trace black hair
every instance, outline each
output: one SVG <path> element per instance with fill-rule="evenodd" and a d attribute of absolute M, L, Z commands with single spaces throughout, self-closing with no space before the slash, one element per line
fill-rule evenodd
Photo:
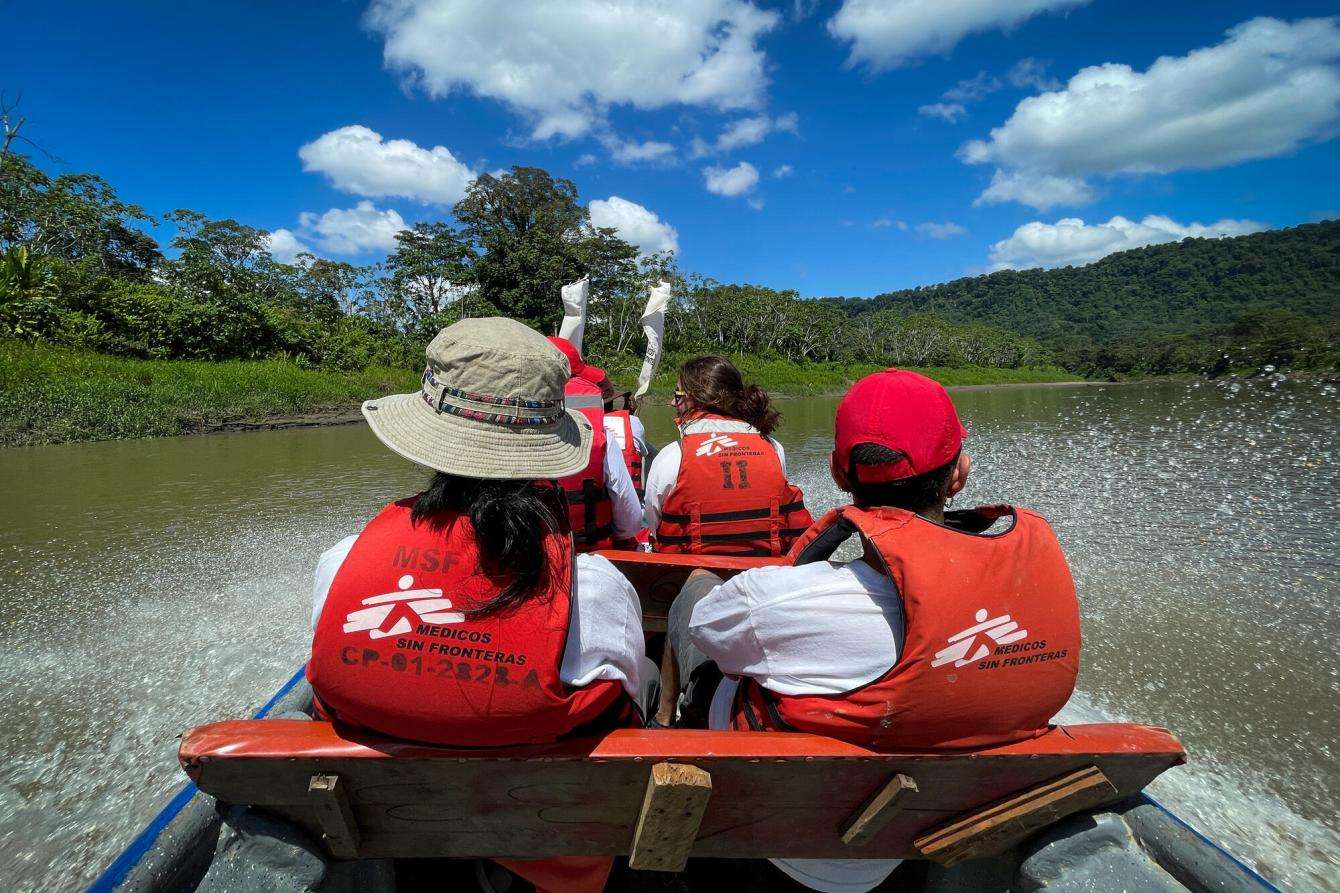
<path fill-rule="evenodd" d="M 915 512 L 938 508 L 947 500 L 950 477 L 959 457 L 957 453 L 947 464 L 920 475 L 896 481 L 874 482 L 859 482 L 857 476 L 858 467 L 895 463 L 905 458 L 905 454 L 886 446 L 870 443 L 862 443 L 853 446 L 846 471 L 853 500 L 858 507 L 893 507 Z"/>
<path fill-rule="evenodd" d="M 468 612 L 473 616 L 484 616 L 516 607 L 548 589 L 552 573 L 543 541 L 548 534 L 561 530 L 563 514 L 558 503 L 559 493 L 555 488 L 539 486 L 532 481 L 475 479 L 437 472 L 415 502 L 411 515 L 412 523 L 445 524 L 447 512 L 456 512 L 468 517 L 474 529 L 483 573 L 504 587 L 496 597 Z"/>

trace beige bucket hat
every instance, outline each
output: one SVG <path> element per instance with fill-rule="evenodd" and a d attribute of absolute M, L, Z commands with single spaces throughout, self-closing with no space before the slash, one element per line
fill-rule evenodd
<path fill-rule="evenodd" d="M 591 423 L 578 411 L 565 409 L 564 387 L 569 377 L 569 362 L 544 336 L 517 321 L 504 318 L 465 319 L 441 330 L 426 348 L 427 363 L 420 392 L 388 396 L 364 402 L 361 409 L 375 435 L 392 451 L 418 464 L 447 473 L 482 479 L 549 479 L 576 473 L 587 466 L 593 435 Z"/>

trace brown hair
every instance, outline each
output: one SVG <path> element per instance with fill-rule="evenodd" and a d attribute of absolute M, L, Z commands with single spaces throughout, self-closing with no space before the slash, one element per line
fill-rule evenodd
<path fill-rule="evenodd" d="M 700 409 L 739 419 L 753 425 L 763 436 L 768 436 L 777 428 L 781 414 L 772 408 L 768 394 L 759 385 L 745 384 L 740 370 L 724 356 L 706 355 L 687 360 L 680 368 L 678 375 L 682 387 Z"/>

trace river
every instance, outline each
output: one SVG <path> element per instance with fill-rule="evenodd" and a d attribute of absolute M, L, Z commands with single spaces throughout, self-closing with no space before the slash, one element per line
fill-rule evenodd
<path fill-rule="evenodd" d="M 1340 718 L 1340 564 L 1336 556 L 1340 513 L 1340 398 L 1334 385 L 1257 380 L 1245 383 L 1168 383 L 1076 388 L 1036 387 L 960 392 L 954 396 L 969 429 L 974 474 L 958 503 L 1009 501 L 1034 507 L 1052 520 L 1074 568 L 1083 606 L 1085 646 L 1078 692 L 1063 716 L 1068 720 L 1126 719 L 1165 725 L 1182 736 L 1191 762 L 1156 782 L 1152 793 L 1286 890 L 1340 889 L 1338 722 Z M 0 881 L 9 890 L 73 890 L 92 878 L 183 780 L 174 759 L 177 734 L 194 724 L 250 712 L 302 662 L 309 639 L 310 577 L 316 557 L 389 499 L 415 491 L 425 473 L 386 451 L 360 426 L 1 450 L 0 612 Z M 840 500 L 826 473 L 834 399 L 784 400 L 783 440 L 792 470 L 816 513 Z M 649 406 L 643 413 L 654 441 L 671 436 L 669 411 Z"/>

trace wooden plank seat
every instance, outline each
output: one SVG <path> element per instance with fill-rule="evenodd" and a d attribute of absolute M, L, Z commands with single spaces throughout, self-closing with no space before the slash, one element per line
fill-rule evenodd
<path fill-rule="evenodd" d="M 1060 726 L 1033 740 L 975 752 L 882 754 L 824 737 L 789 733 L 728 733 L 686 730 L 618 730 L 602 738 L 526 748 L 452 749 L 395 741 L 344 730 L 323 722 L 249 720 L 214 723 L 192 729 L 182 738 L 179 760 L 201 790 L 226 802 L 256 806 L 294 821 L 341 858 L 481 857 L 538 858 L 560 855 L 633 854 L 634 865 L 673 870 L 688 857 L 874 857 L 929 858 L 946 863 L 996 853 L 1064 815 L 1134 795 L 1162 772 L 1185 761 L 1183 747 L 1167 730 L 1132 723 Z"/>
<path fill-rule="evenodd" d="M 727 579 L 747 569 L 789 563 L 785 557 L 743 557 L 712 555 L 689 555 L 639 552 L 624 550 L 601 550 L 596 553 L 609 559 L 633 585 L 641 599 L 644 629 L 648 632 L 664 632 L 669 607 L 685 581 L 694 569 L 703 568 Z"/>

